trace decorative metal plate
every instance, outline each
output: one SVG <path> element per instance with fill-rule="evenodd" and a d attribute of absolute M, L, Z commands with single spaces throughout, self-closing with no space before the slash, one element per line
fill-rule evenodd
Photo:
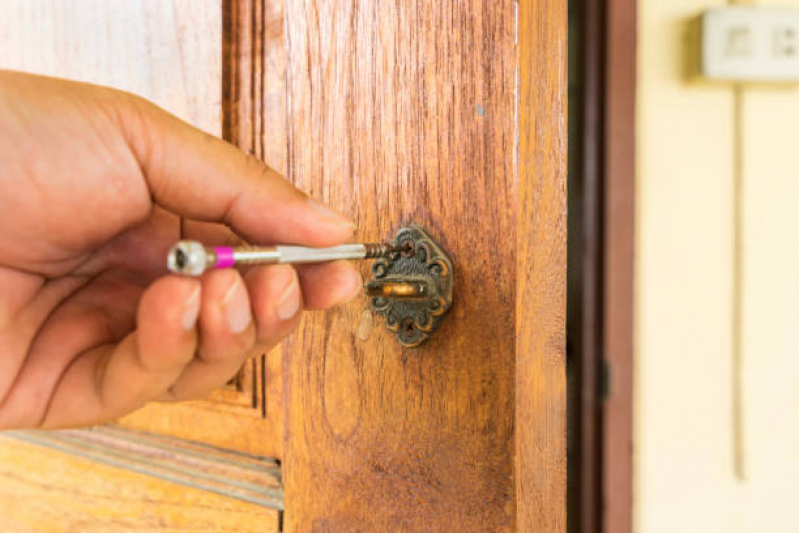
<path fill-rule="evenodd" d="M 370 298 L 371 310 L 384 317 L 388 329 L 395 333 L 400 343 L 407 347 L 417 347 L 428 339 L 452 305 L 453 266 L 450 259 L 423 229 L 415 225 L 400 229 L 394 242 L 394 250 L 388 256 L 376 260 L 372 267 L 373 279 L 366 284 L 366 291 Z"/>

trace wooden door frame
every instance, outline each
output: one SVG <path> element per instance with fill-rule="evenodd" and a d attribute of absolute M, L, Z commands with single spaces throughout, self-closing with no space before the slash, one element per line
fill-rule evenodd
<path fill-rule="evenodd" d="M 578 160 L 571 185 L 579 188 L 577 207 L 580 216 L 575 257 L 571 264 L 577 271 L 579 293 L 571 310 L 571 354 L 575 373 L 572 411 L 575 453 L 572 465 L 571 530 L 583 533 L 628 533 L 632 531 L 633 489 L 633 394 L 635 209 L 637 49 L 637 0 L 582 0 L 582 18 L 576 25 L 581 34 L 575 43 L 582 60 L 578 68 L 580 104 L 575 111 L 578 115 L 575 154 Z"/>

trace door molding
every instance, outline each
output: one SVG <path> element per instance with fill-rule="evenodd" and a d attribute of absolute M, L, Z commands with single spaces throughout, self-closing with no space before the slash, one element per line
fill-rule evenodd
<path fill-rule="evenodd" d="M 570 506 L 575 530 L 584 533 L 610 532 L 628 533 L 632 532 L 633 481 L 633 425 L 635 197 L 635 163 L 637 56 L 637 2 L 633 0 L 578 0 L 582 15 L 576 23 L 577 47 L 579 87 L 578 126 L 574 191 L 579 220 L 571 264 L 577 273 L 578 296 L 571 302 L 574 307 L 570 310 L 571 348 L 575 371 L 573 401 L 575 454 L 570 476 L 573 491 Z"/>

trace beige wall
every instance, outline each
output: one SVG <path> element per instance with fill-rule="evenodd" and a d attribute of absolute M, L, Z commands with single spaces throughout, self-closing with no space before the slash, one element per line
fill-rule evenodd
<path fill-rule="evenodd" d="M 719 1 L 683 0 L 640 0 L 638 159 L 635 464 L 635 523 L 637 532 L 750 532 L 799 531 L 799 273 L 799 103 L 799 88 L 745 87 L 737 94 L 731 85 L 711 85 L 685 79 L 685 68 L 694 35 L 689 22 L 705 9 L 725 4 Z M 736 365 L 734 335 L 736 198 L 741 206 L 739 267 L 741 308 L 740 365 Z M 736 367 L 740 372 L 740 417 L 734 414 Z M 742 451 L 742 468 L 736 468 L 736 450 Z M 783 0 L 780 5 L 799 5 L 799 0 Z M 741 422 L 739 440 L 734 427 Z"/>

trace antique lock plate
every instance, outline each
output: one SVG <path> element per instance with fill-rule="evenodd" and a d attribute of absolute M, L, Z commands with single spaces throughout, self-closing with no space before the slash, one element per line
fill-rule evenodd
<path fill-rule="evenodd" d="M 373 312 L 384 317 L 387 328 L 395 333 L 400 343 L 407 347 L 417 347 L 428 339 L 452 305 L 453 279 L 453 267 L 450 259 L 424 230 L 415 225 L 400 229 L 393 243 L 393 252 L 375 261 L 371 270 L 373 278 L 364 286 Z"/>

